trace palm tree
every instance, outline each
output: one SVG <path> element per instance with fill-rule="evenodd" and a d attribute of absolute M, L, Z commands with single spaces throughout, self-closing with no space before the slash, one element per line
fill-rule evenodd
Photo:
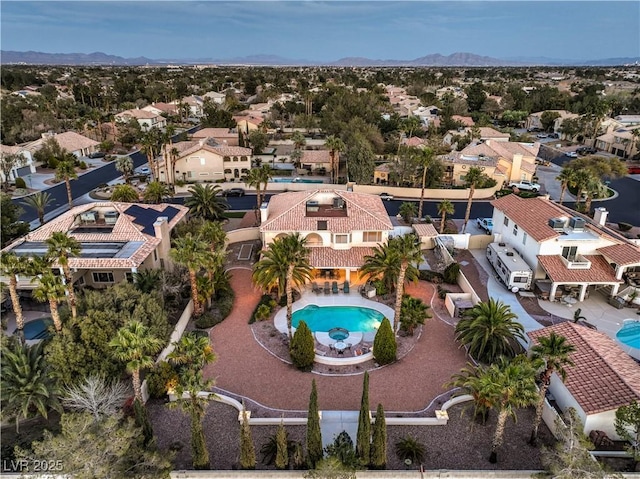
<path fill-rule="evenodd" d="M 542 415 L 544 406 L 545 396 L 550 384 L 552 374 L 556 371 L 564 383 L 566 376 L 565 366 L 573 366 L 574 364 L 570 356 L 576 349 L 573 344 L 569 343 L 565 337 L 552 331 L 548 336 L 541 336 L 537 338 L 538 343 L 531 348 L 532 356 L 532 360 L 540 360 L 544 362 L 545 367 L 541 375 L 541 386 L 539 391 L 539 395 L 536 407 L 536 414 L 530 438 L 530 443 L 536 445 L 538 430 Z"/>
<path fill-rule="evenodd" d="M 429 306 L 420 299 L 405 294 L 402 299 L 401 314 L 401 327 L 408 335 L 413 336 L 415 327 L 419 325 L 423 325 L 426 319 L 433 317 L 428 312 Z"/>
<path fill-rule="evenodd" d="M 77 316 L 76 299 L 73 284 L 73 280 L 69 264 L 69 258 L 74 257 L 79 255 L 81 251 L 81 245 L 76 239 L 70 236 L 65 232 L 59 231 L 52 234 L 45 242 L 48 247 L 47 256 L 52 259 L 57 260 L 63 270 L 65 281 L 65 285 L 67 292 L 67 298 L 72 314 L 74 320 Z"/>
<path fill-rule="evenodd" d="M 209 343 L 209 338 L 185 333 L 175 345 L 174 349 L 168 356 L 168 360 L 178 368 L 178 382 L 174 391 L 178 399 L 174 402 L 170 403 L 170 407 L 179 407 L 191 417 L 191 444 L 194 469 L 206 469 L 210 467 L 209 455 L 207 450 L 202 421 L 206 411 L 206 407 L 213 394 L 201 395 L 200 391 L 209 391 L 214 384 L 213 380 L 204 380 L 202 373 L 204 366 L 215 361 L 216 357 Z M 184 398 L 184 393 L 188 393 L 188 397 Z"/>
<path fill-rule="evenodd" d="M 0 396 L 3 407 L 3 413 L 10 415 L 15 415 L 16 432 L 19 432 L 19 419 L 30 417 L 34 410 L 47 419 L 49 409 L 63 412 L 58 397 L 58 388 L 48 370 L 43 351 L 44 341 L 33 345 L 25 345 L 19 342 L 11 340 L 3 346 L 0 362 L 2 371 Z"/>
<path fill-rule="evenodd" d="M 20 302 L 20 298 L 17 291 L 17 275 L 28 273 L 29 263 L 27 257 L 22 257 L 10 252 L 2 252 L 0 255 L 0 263 L 3 275 L 7 276 L 9 282 L 8 287 L 13 311 L 15 315 L 18 334 L 21 340 L 24 341 L 24 318 Z"/>
<path fill-rule="evenodd" d="M 384 287 L 385 293 L 390 292 L 395 288 L 396 282 L 399 272 L 399 262 L 396 258 L 396 252 L 390 248 L 388 243 L 374 247 L 372 255 L 365 256 L 365 260 L 363 265 L 360 270 L 361 274 L 368 276 L 371 279 L 381 279 Z"/>
<path fill-rule="evenodd" d="M 208 184 L 204 185 L 198 183 L 191 186 L 188 191 L 192 195 L 184 201 L 185 206 L 189 207 L 190 213 L 192 216 L 201 218 L 212 221 L 220 220 L 225 212 L 229 207 L 226 201 L 217 195 L 222 191 L 219 185 L 212 185 Z"/>
<path fill-rule="evenodd" d="M 151 181 L 147 186 L 144 191 L 143 196 L 144 202 L 152 204 L 157 204 L 161 203 L 165 198 L 174 196 L 171 189 L 166 185 L 157 181 Z"/>
<path fill-rule="evenodd" d="M 595 178 L 593 173 L 590 170 L 582 168 L 574 172 L 570 185 L 576 189 L 576 202 L 579 203 L 581 202 L 583 192 L 588 189 L 590 184 L 594 181 Z"/>
<path fill-rule="evenodd" d="M 134 169 L 133 160 L 128 156 L 122 156 L 117 159 L 115 163 L 115 169 L 120 172 L 123 176 L 126 183 L 129 184 L 130 178 L 134 174 Z"/>
<path fill-rule="evenodd" d="M 253 282 L 268 291 L 274 287 L 278 287 L 278 297 L 282 297 L 283 289 L 287 299 L 287 323 L 289 338 L 292 338 L 292 327 L 291 322 L 292 318 L 293 288 L 306 283 L 311 277 L 311 267 L 309 263 L 309 250 L 306 246 L 306 238 L 301 237 L 299 233 L 294 233 L 283 237 L 277 238 L 270 244 L 268 249 L 262 253 L 262 258 L 253 266 Z"/>
<path fill-rule="evenodd" d="M 64 285 L 59 276 L 53 274 L 50 269 L 39 277 L 35 276 L 32 280 L 32 282 L 38 281 L 38 286 L 32 292 L 33 298 L 40 302 L 49 302 L 51 315 L 56 331 L 61 333 L 62 327 L 62 323 L 60 317 L 58 306 L 60 302 L 66 298 Z"/>
<path fill-rule="evenodd" d="M 121 361 L 125 361 L 127 371 L 132 375 L 132 379 L 135 398 L 143 403 L 140 375 L 141 369 L 153 367 L 154 361 L 152 355 L 156 353 L 161 349 L 163 344 L 161 340 L 151 335 L 149 328 L 140 322 L 133 320 L 118 330 L 116 337 L 111 340 L 109 344 L 114 350 L 114 357 Z"/>
<path fill-rule="evenodd" d="M 463 319 L 455 327 L 456 339 L 464 346 L 468 347 L 469 354 L 479 361 L 486 363 L 492 363 L 501 356 L 514 357 L 516 353 L 517 339 L 524 340 L 524 327 L 516 321 L 517 317 L 511 310 L 509 306 L 490 297 L 488 302 L 480 302 L 470 309 L 465 311 Z"/>
<path fill-rule="evenodd" d="M 453 214 L 455 210 L 453 204 L 448 200 L 443 200 L 438 204 L 437 208 L 438 212 L 441 216 L 441 222 L 439 234 L 443 234 L 444 233 L 446 222 L 446 218 L 447 214 Z"/>
<path fill-rule="evenodd" d="M 465 214 L 465 218 L 463 227 L 462 232 L 466 231 L 466 227 L 470 216 L 472 203 L 475 190 L 477 186 L 483 179 L 485 175 L 480 168 L 476 167 L 470 167 L 465 177 L 465 184 L 468 189 L 469 187 L 469 193 L 467 206 Z"/>
<path fill-rule="evenodd" d="M 247 176 L 246 182 L 248 186 L 256 187 L 256 220 L 258 223 L 260 218 L 259 211 L 262 203 L 263 193 L 265 191 L 272 174 L 270 166 L 265 164 L 260 166 L 259 168 L 254 168 L 250 170 Z"/>
<path fill-rule="evenodd" d="M 122 184 L 120 185 L 116 185 L 111 196 L 111 201 L 117 202 L 132 203 L 138 202 L 140 199 L 139 193 L 135 188 L 128 184 Z"/>
<path fill-rule="evenodd" d="M 433 149 L 428 147 L 420 150 L 418 157 L 422 171 L 421 195 L 419 203 L 418 218 L 422 218 L 423 205 L 427 171 L 429 167 L 435 158 L 435 153 Z"/>
<path fill-rule="evenodd" d="M 399 269 L 396 284 L 396 295 L 394 315 L 394 334 L 398 333 L 401 315 L 401 311 L 405 280 L 414 281 L 418 279 L 419 273 L 416 265 L 420 263 L 423 259 L 420 247 L 419 239 L 413 234 L 409 234 L 402 236 L 396 237 L 389 241 L 389 247 L 395 252 L 395 256 L 399 264 Z"/>
<path fill-rule="evenodd" d="M 188 233 L 187 235 L 175 239 L 174 246 L 170 251 L 170 256 L 175 262 L 184 266 L 188 269 L 189 273 L 191 289 L 191 295 L 194 305 L 194 316 L 201 316 L 203 309 L 199 300 L 197 282 L 197 274 L 207 261 L 209 254 L 209 248 L 205 241 Z"/>
<path fill-rule="evenodd" d="M 573 182 L 575 171 L 573 168 L 568 167 L 564 167 L 556 178 L 556 180 L 560 182 L 561 190 L 559 200 L 559 204 L 562 205 L 563 201 L 564 195 L 567 189 Z"/>
<path fill-rule="evenodd" d="M 337 178 L 339 167 L 339 153 L 345 150 L 346 146 L 342 139 L 333 135 L 326 137 L 325 146 L 329 149 L 331 161 L 331 173 L 332 177 L 331 179 L 334 184 L 337 182 Z"/>
<path fill-rule="evenodd" d="M 53 200 L 52 196 L 47 192 L 40 191 L 26 197 L 22 203 L 24 205 L 32 208 L 36 211 L 41 225 L 45 223 L 44 219 L 45 209 Z"/>
<path fill-rule="evenodd" d="M 64 159 L 58 163 L 55 172 L 55 181 L 65 181 L 69 207 L 72 208 L 73 206 L 73 199 L 70 181 L 78 177 L 76 172 L 74 163 L 75 159 L 72 154 L 73 159 L 67 159 L 65 154 Z"/>
<path fill-rule="evenodd" d="M 607 188 L 602 182 L 600 178 L 594 174 L 593 174 L 585 185 L 585 189 L 586 195 L 584 206 L 584 212 L 589 215 L 592 202 L 594 198 L 599 198 L 605 196 L 607 192 Z"/>
<path fill-rule="evenodd" d="M 488 417 L 488 414 L 493 405 L 492 398 L 486 394 L 487 389 L 486 384 L 491 382 L 491 378 L 486 374 L 488 366 L 480 364 L 476 365 L 468 362 L 466 366 L 460 370 L 460 372 L 453 375 L 450 381 L 446 383 L 443 387 L 450 387 L 459 388 L 459 391 L 454 394 L 457 396 L 468 394 L 473 398 L 473 404 L 474 410 L 473 414 L 474 420 L 478 420 L 484 425 Z"/>
<path fill-rule="evenodd" d="M 159 178 L 158 163 L 156 159 L 159 154 L 162 142 L 162 132 L 157 127 L 153 127 L 144 133 L 140 142 L 142 151 L 147 157 L 148 163 L 153 172 L 153 176 L 157 181 Z"/>
<path fill-rule="evenodd" d="M 299 131 L 295 131 L 292 136 L 291 139 L 293 141 L 294 147 L 295 150 L 299 150 L 303 148 L 306 144 L 306 139 L 303 134 Z"/>

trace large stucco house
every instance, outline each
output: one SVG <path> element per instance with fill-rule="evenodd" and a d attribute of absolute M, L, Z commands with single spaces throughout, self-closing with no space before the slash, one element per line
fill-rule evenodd
<path fill-rule="evenodd" d="M 73 273 L 73 281 L 76 286 L 88 286 L 100 289 L 126 280 L 132 282 L 133 274 L 143 270 L 164 268 L 171 269 L 171 262 L 169 256 L 171 231 L 179 223 L 184 220 L 189 208 L 179 205 L 160 204 L 156 205 L 109 202 L 96 202 L 75 207 L 4 248 L 2 252 L 12 252 L 20 256 L 44 256 L 47 251 L 46 241 L 55 232 L 65 232 L 79 242 L 82 250 L 78 256 L 69 258 L 69 266 Z M 28 278 L 20 277 L 18 287 L 22 290 L 32 290 L 36 285 Z M 58 269 L 59 265 L 55 264 L 53 269 Z"/>
<path fill-rule="evenodd" d="M 173 178 L 187 182 L 197 182 L 238 181 L 248 173 L 251 168 L 251 149 L 237 146 L 230 146 L 218 143 L 215 139 L 209 137 L 175 143 L 171 147 L 179 153 L 174 160 L 174 175 L 169 176 L 169 167 L 167 163 L 166 154 L 159 162 L 159 181 L 171 181 Z"/>
<path fill-rule="evenodd" d="M 580 302 L 589 294 L 598 291 L 614 297 L 625 284 L 625 278 L 640 271 L 640 247 L 613 230 L 605 227 L 607 212 L 605 208 L 597 208 L 594 219 L 580 215 L 543 197 L 523 199 L 513 193 L 491 202 L 494 208 L 493 217 L 493 230 L 494 240 L 514 249 L 532 269 L 537 290 L 541 293 L 548 293 L 551 301 L 570 292 Z"/>
<path fill-rule="evenodd" d="M 2 164 L 2 168 L 0 168 L 0 182 L 4 183 L 6 181 L 15 181 L 16 178 L 23 177 L 36 172 L 36 168 L 31 151 L 20 146 L 0 145 L 0 164 Z M 8 172 L 7 179 L 5 176 L 4 169 L 5 157 L 11 155 L 15 155 L 19 158 L 13 164 Z"/>
<path fill-rule="evenodd" d="M 373 248 L 380 244 L 386 243 L 393 226 L 380 198 L 376 195 L 364 194 L 346 191 L 320 190 L 284 193 L 272 196 L 261 208 L 261 220 L 260 233 L 263 245 L 266 247 L 277 238 L 298 232 L 307 239 L 307 246 L 311 249 L 310 264 L 318 272 L 334 271 L 336 278 L 345 279 L 357 283 L 359 279 L 358 270 L 364 264 L 365 256 L 373 254 Z"/>
<path fill-rule="evenodd" d="M 569 355 L 574 365 L 565 367 L 566 379 L 563 383 L 557 373 L 553 373 L 549 389 L 551 403 L 563 412 L 571 407 L 575 409 L 583 424 L 585 433 L 589 434 L 592 430 L 603 431 L 611 438 L 618 439 L 614 426 L 615 414 L 619 407 L 628 405 L 633 401 L 640 401 L 640 366 L 618 346 L 614 340 L 605 334 L 569 321 L 526 333 L 533 344 L 537 343 L 539 338 L 553 332 L 566 338 L 567 342 L 575 346 L 575 351 Z"/>
<path fill-rule="evenodd" d="M 166 119 L 159 114 L 153 111 L 149 111 L 142 109 L 132 109 L 130 110 L 126 110 L 115 115 L 114 118 L 116 123 L 126 124 L 133 120 L 137 121 L 143 131 L 147 131 L 154 127 L 161 129 L 165 128 L 167 125 Z"/>

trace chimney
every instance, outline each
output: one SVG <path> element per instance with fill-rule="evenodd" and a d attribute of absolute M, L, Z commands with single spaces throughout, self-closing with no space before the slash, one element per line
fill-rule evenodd
<path fill-rule="evenodd" d="M 606 222 L 608 214 L 608 212 L 606 208 L 602 207 L 597 207 L 599 208 L 595 208 L 594 215 L 594 221 L 601 226 L 606 226 Z"/>
<path fill-rule="evenodd" d="M 159 260 L 164 260 L 165 264 L 169 260 L 170 240 L 170 234 L 168 222 L 168 217 L 158 217 L 154 224 L 153 223 L 155 237 L 161 240 L 156 249 L 158 253 Z M 154 266 L 159 267 L 159 263 Z"/>
<path fill-rule="evenodd" d="M 268 202 L 263 202 L 260 207 L 260 217 L 261 223 L 263 223 L 267 221 L 268 215 Z"/>
<path fill-rule="evenodd" d="M 486 139 L 484 142 L 487 146 L 491 146 L 492 142 L 490 139 Z M 482 139 L 479 139 L 480 142 L 482 142 Z"/>
<path fill-rule="evenodd" d="M 199 144 L 200 146 L 204 146 L 206 139 L 207 138 L 203 138 L 199 140 Z"/>
<path fill-rule="evenodd" d="M 521 168 L 523 156 L 522 154 L 514 154 L 512 158 L 511 172 L 510 177 L 510 181 L 519 181 L 521 177 Z"/>

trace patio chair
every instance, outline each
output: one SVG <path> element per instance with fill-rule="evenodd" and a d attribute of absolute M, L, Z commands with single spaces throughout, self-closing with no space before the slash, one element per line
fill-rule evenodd
<path fill-rule="evenodd" d="M 312 285 L 312 291 L 317 294 L 318 294 L 322 291 L 321 290 L 317 283 L 313 282 Z"/>
<path fill-rule="evenodd" d="M 350 293 L 350 286 L 348 281 L 346 279 L 344 282 L 343 288 L 343 292 L 347 294 Z"/>
<path fill-rule="evenodd" d="M 326 295 L 330 294 L 331 290 L 330 289 L 330 285 L 329 281 L 325 281 L 324 286 L 324 294 Z"/>
<path fill-rule="evenodd" d="M 332 293 L 334 294 L 338 294 L 339 292 L 338 285 L 337 281 L 333 281 L 332 284 Z"/>

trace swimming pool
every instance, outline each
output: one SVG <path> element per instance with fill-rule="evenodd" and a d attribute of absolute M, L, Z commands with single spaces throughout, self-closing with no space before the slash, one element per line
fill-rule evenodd
<path fill-rule="evenodd" d="M 39 318 L 32 321 L 27 322 L 24 327 L 24 335 L 26 340 L 34 340 L 45 339 L 51 336 L 48 329 L 53 323 L 52 319 L 48 317 L 43 318 Z"/>
<path fill-rule="evenodd" d="M 294 312 L 292 316 L 292 326 L 296 328 L 301 320 L 304 321 L 312 332 L 329 332 L 330 330 L 339 328 L 352 332 L 375 332 L 385 316 L 377 310 L 359 306 L 328 306 L 308 305 L 303 308 Z"/>
<path fill-rule="evenodd" d="M 640 321 L 630 320 L 625 320 L 625 323 L 621 329 L 617 332 L 616 337 L 620 342 L 628 346 L 638 349 L 640 349 Z"/>
<path fill-rule="evenodd" d="M 324 183 L 324 180 L 308 179 L 301 178 L 295 177 L 297 178 L 273 178 L 271 181 L 275 183 Z"/>

